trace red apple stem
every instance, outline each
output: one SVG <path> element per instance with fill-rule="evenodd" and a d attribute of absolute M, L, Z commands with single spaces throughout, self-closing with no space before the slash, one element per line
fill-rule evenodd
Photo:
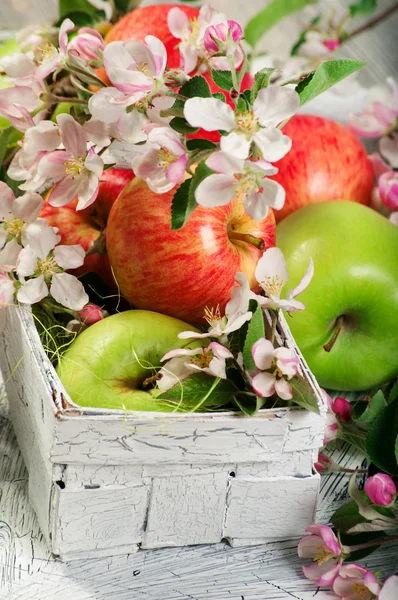
<path fill-rule="evenodd" d="M 229 239 L 233 239 L 237 240 L 242 241 L 251 245 L 252 245 L 260 250 L 264 250 L 265 246 L 265 243 L 263 239 L 254 236 L 250 234 L 247 234 L 231 231 L 228 234 Z"/>
<path fill-rule="evenodd" d="M 335 325 L 336 327 L 334 332 L 331 338 L 328 343 L 323 346 L 323 347 L 326 352 L 330 352 L 332 349 L 343 327 L 344 319 L 344 315 L 340 315 L 337 319 Z"/>

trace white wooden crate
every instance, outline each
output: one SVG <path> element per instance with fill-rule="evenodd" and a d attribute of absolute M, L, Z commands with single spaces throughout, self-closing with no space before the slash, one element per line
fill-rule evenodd
<path fill-rule="evenodd" d="M 318 386 L 296 347 L 282 315 L 279 325 L 280 342 L 295 349 L 301 360 L 301 371 L 309 381 L 320 407 L 320 415 L 298 409 L 263 410 L 254 417 L 246 417 L 233 413 L 193 414 L 189 415 L 114 411 L 77 407 L 67 395 L 43 349 L 30 311 L 13 306 L 7 310 L 6 326 L 2 335 L 1 364 L 7 383 L 11 417 L 29 474 L 29 495 L 41 527 L 53 554 L 64 560 L 134 552 L 138 549 L 215 543 L 225 539 L 233 546 L 251 545 L 301 536 L 306 526 L 313 522 L 320 477 L 314 472 L 313 465 L 323 440 L 325 406 Z"/>

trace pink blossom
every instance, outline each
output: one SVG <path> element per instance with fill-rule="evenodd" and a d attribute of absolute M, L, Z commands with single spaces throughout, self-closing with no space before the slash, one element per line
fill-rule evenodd
<path fill-rule="evenodd" d="M 395 127 L 396 120 L 398 116 L 398 85 L 392 78 L 388 78 L 387 81 L 391 89 L 390 97 L 383 102 L 379 101 L 373 102 L 366 107 L 363 113 L 350 114 L 348 126 L 355 133 L 362 137 L 374 138 L 379 137 L 388 133 Z"/>
<path fill-rule="evenodd" d="M 293 396 L 292 388 L 288 381 L 298 373 L 299 360 L 294 351 L 287 348 L 281 347 L 275 349 L 272 343 L 264 338 L 260 338 L 252 347 L 252 357 L 257 368 L 260 372 L 254 375 L 252 382 L 253 389 L 260 397 L 269 397 L 276 393 L 281 398 L 285 400 L 290 400 Z"/>
<path fill-rule="evenodd" d="M 181 380 L 196 372 L 203 372 L 214 377 L 226 379 L 226 359 L 233 357 L 232 353 L 226 348 L 217 342 L 211 342 L 206 348 L 184 349 L 176 349 L 167 353 L 162 357 L 161 361 L 168 361 L 159 372 L 161 377 L 158 382 L 158 387 L 162 392 L 166 391 L 175 385 Z"/>
<path fill-rule="evenodd" d="M 339 47 L 340 43 L 338 39 L 334 38 L 329 39 L 325 39 L 325 35 L 320 32 L 308 30 L 305 35 L 305 42 L 299 46 L 298 53 L 300 56 L 304 56 L 310 59 L 321 58 L 326 58 Z"/>
<path fill-rule="evenodd" d="M 340 421 L 345 422 L 350 422 L 352 419 L 352 408 L 350 403 L 345 398 L 341 397 L 337 397 L 333 400 L 332 409 Z"/>
<path fill-rule="evenodd" d="M 172 8 L 168 14 L 168 26 L 173 36 L 181 40 L 179 47 L 181 58 L 181 68 L 188 74 L 195 70 L 199 59 L 205 57 L 204 38 L 207 27 L 211 25 L 216 25 L 225 21 L 225 15 L 216 11 L 211 5 L 205 5 L 201 7 L 197 20 L 190 20 L 186 14 L 180 8 L 176 7 Z"/>
<path fill-rule="evenodd" d="M 392 170 L 382 174 L 378 182 L 378 187 L 380 195 L 381 200 L 383 204 L 392 210 L 398 210 L 398 172 Z"/>
<path fill-rule="evenodd" d="M 75 121 L 71 115 L 61 114 L 57 118 L 61 140 L 65 149 L 47 153 L 41 158 L 38 167 L 38 174 L 57 183 L 50 193 L 49 202 L 52 206 L 63 206 L 69 203 L 76 197 L 78 198 L 77 211 L 85 208 L 94 202 L 97 196 L 99 188 L 99 179 L 103 171 L 103 161 L 91 147 L 87 152 L 87 142 L 86 134 L 82 126 Z"/>
<path fill-rule="evenodd" d="M 361 566 L 356 564 L 348 564 L 340 567 L 339 572 L 333 583 L 333 590 L 338 596 L 344 600 L 372 600 L 380 592 L 380 586 L 375 576 L 372 572 Z"/>
<path fill-rule="evenodd" d="M 317 471 L 326 471 L 331 463 L 331 461 L 325 454 L 321 453 L 319 453 L 317 462 L 314 463 L 314 466 Z"/>
<path fill-rule="evenodd" d="M 100 61 L 102 64 L 102 57 L 105 46 L 102 36 L 94 29 L 84 27 L 79 29 L 78 35 L 74 37 L 68 45 L 68 52 L 73 55 L 75 55 L 88 63 L 95 61 Z"/>
<path fill-rule="evenodd" d="M 0 89 L 0 115 L 8 119 L 15 128 L 20 131 L 25 131 L 35 123 L 30 115 L 30 113 L 38 109 L 41 105 L 40 95 L 39 90 L 24 86 L 14 86 L 9 88 Z"/>
<path fill-rule="evenodd" d="M 235 282 L 239 285 L 234 285 L 231 290 L 231 298 L 227 304 L 225 310 L 225 316 L 222 316 L 218 306 L 214 309 L 205 308 L 205 318 L 210 326 L 208 332 L 203 334 L 192 331 L 181 332 L 178 336 L 180 339 L 197 338 L 218 337 L 223 344 L 227 343 L 227 339 L 228 334 L 239 329 L 243 324 L 252 318 L 252 312 L 248 311 L 248 307 L 250 298 L 250 286 L 245 274 L 238 272 L 235 277 Z"/>
<path fill-rule="evenodd" d="M 0 310 L 4 309 L 11 305 L 14 301 L 15 285 L 13 280 L 9 276 L 7 272 L 0 268 Z"/>
<path fill-rule="evenodd" d="M 236 21 L 228 20 L 216 25 L 212 25 L 206 28 L 204 36 L 204 49 L 211 55 L 216 54 L 220 54 L 232 59 L 236 68 L 240 66 L 244 58 L 244 52 L 239 42 L 243 36 L 243 32 L 241 27 Z M 214 68 L 223 68 L 223 63 L 219 66 L 217 63 L 218 59 L 213 59 Z M 230 65 L 227 61 L 226 67 L 230 70 Z"/>
<path fill-rule="evenodd" d="M 303 567 L 304 575 L 318 586 L 331 586 L 337 576 L 342 564 L 342 552 L 341 547 L 334 533 L 330 527 L 325 525 L 313 525 L 306 528 L 306 531 L 313 534 L 302 539 L 298 545 L 298 555 L 302 558 L 312 558 L 314 563 Z"/>
<path fill-rule="evenodd" d="M 386 579 L 382 588 L 379 593 L 378 600 L 396 600 L 398 597 L 398 575 L 393 575 Z"/>
<path fill-rule="evenodd" d="M 58 35 L 58 29 L 50 24 L 32 24 L 34 25 L 29 25 L 20 29 L 16 32 L 16 40 L 23 53 L 30 51 L 34 52 L 38 50 L 51 40 L 55 41 Z"/>
<path fill-rule="evenodd" d="M 216 98 L 189 98 L 184 104 L 184 115 L 189 124 L 194 127 L 200 127 L 207 131 L 223 130 L 230 133 L 221 138 L 220 147 L 222 151 L 238 159 L 248 159 L 250 152 L 251 144 L 255 143 L 261 152 L 264 160 L 271 162 L 277 161 L 284 157 L 291 147 L 291 139 L 280 131 L 276 126 L 289 118 L 299 109 L 299 96 L 295 90 L 287 87 L 271 86 L 259 91 L 252 109 L 243 111 L 236 111 L 227 104 Z"/>
<path fill-rule="evenodd" d="M 382 137 L 379 142 L 379 149 L 384 158 L 388 161 L 390 168 L 398 169 L 398 132 L 392 132 L 387 135 Z"/>
<path fill-rule="evenodd" d="M 255 277 L 265 293 L 265 297 L 252 293 L 251 297 L 257 301 L 262 307 L 274 309 L 274 310 L 281 309 L 291 313 L 305 309 L 305 305 L 294 299 L 307 288 L 312 278 L 314 271 L 313 261 L 310 259 L 308 267 L 303 277 L 296 287 L 288 292 L 286 299 L 281 299 L 281 293 L 284 286 L 289 279 L 286 261 L 282 252 L 279 248 L 269 248 L 263 254 L 257 264 L 255 271 Z"/>
<path fill-rule="evenodd" d="M 364 490 L 367 495 L 373 504 L 380 506 L 388 506 L 394 503 L 397 493 L 397 489 L 395 483 L 389 475 L 381 473 L 377 473 L 376 475 L 368 478 L 365 483 Z"/>
<path fill-rule="evenodd" d="M 144 154 L 140 154 L 135 157 L 132 162 L 132 168 L 136 176 L 146 181 L 150 189 L 156 193 L 160 194 L 168 192 L 183 180 L 188 162 L 188 156 L 179 134 L 171 128 L 159 126 L 152 129 L 148 135 L 148 140 L 145 148 L 148 148 Z"/>
<path fill-rule="evenodd" d="M 333 52 L 337 50 L 340 46 L 340 40 L 337 38 L 331 38 L 323 41 L 323 45 L 330 51 L 328 52 Z"/>
<path fill-rule="evenodd" d="M 91 325 L 99 321 L 104 319 L 104 314 L 101 308 L 94 304 L 87 304 L 82 310 L 78 312 L 78 316 L 85 325 Z"/>
<path fill-rule="evenodd" d="M 238 159 L 222 152 L 214 152 L 206 161 L 206 165 L 217 173 L 208 176 L 199 184 L 195 191 L 195 199 L 199 205 L 207 207 L 222 206 L 237 198 L 241 199 L 246 211 L 253 219 L 261 220 L 267 216 L 269 206 L 277 210 L 283 207 L 285 200 L 285 191 L 281 185 L 266 177 L 276 173 L 277 169 L 264 160 L 253 161 Z"/>

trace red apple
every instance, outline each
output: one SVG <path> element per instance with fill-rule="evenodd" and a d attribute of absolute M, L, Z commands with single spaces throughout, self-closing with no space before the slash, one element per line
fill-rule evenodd
<path fill-rule="evenodd" d="M 292 148 L 284 158 L 274 164 L 280 170 L 273 178 L 286 189 L 286 201 L 284 207 L 275 213 L 278 222 L 294 211 L 308 204 L 334 200 L 348 200 L 366 204 L 370 203 L 373 184 L 373 171 L 365 149 L 357 137 L 345 127 L 329 119 L 308 115 L 296 115 L 283 127 L 283 132 L 292 139 Z"/>
<path fill-rule="evenodd" d="M 97 199 L 93 204 L 84 210 L 76 211 L 77 200 L 73 200 L 70 204 L 63 207 L 52 207 L 48 201 L 51 196 L 51 190 L 47 196 L 45 204 L 40 214 L 51 226 L 58 227 L 61 238 L 61 244 L 72 245 L 80 243 L 86 252 L 90 249 L 105 228 L 110 210 L 117 197 L 134 176 L 131 170 L 111 168 L 104 171 L 101 177 Z M 77 276 L 90 272 L 97 272 L 111 288 L 116 286 L 109 264 L 107 254 L 92 253 L 86 257 L 83 266 L 72 271 Z"/>
<path fill-rule="evenodd" d="M 107 228 L 107 242 L 109 259 L 122 294 L 136 307 L 163 313 L 182 319 L 193 324 L 204 324 L 203 316 L 205 307 L 216 308 L 218 304 L 222 313 L 229 298 L 236 272 L 240 271 L 246 273 L 253 290 L 259 290 L 254 277 L 254 270 L 263 250 L 249 243 L 252 236 L 263 239 L 265 249 L 275 244 L 275 219 L 271 210 L 264 221 L 254 221 L 246 213 L 240 200 L 236 199 L 228 205 L 212 208 L 197 207 L 183 228 L 176 231 L 170 230 L 170 207 L 175 190 L 159 195 L 152 192 L 143 180 L 135 179 L 122 192 L 110 212 Z"/>

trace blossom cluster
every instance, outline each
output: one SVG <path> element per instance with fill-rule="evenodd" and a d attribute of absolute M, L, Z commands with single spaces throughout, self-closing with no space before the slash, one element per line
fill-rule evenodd
<path fill-rule="evenodd" d="M 305 306 L 293 298 L 309 286 L 313 273 L 313 265 L 311 260 L 307 270 L 297 287 L 287 295 L 289 299 L 281 299 L 281 292 L 289 278 L 285 259 L 279 247 L 266 250 L 257 265 L 255 275 L 265 295 L 263 296 L 252 293 L 247 278 L 242 272 L 236 274 L 236 284 L 231 291 L 231 298 L 226 307 L 224 317 L 217 311 L 207 311 L 206 317 L 209 327 L 207 332 L 187 331 L 181 332 L 178 337 L 183 340 L 201 339 L 208 342 L 207 347 L 173 349 L 162 357 L 162 362 L 166 361 L 159 373 L 157 386 L 162 393 L 179 384 L 195 372 L 201 371 L 215 378 L 227 379 L 227 361 L 241 373 L 249 393 L 263 399 L 276 395 L 283 400 L 292 400 L 293 390 L 289 381 L 299 374 L 299 360 L 294 350 L 284 347 L 274 347 L 274 339 L 267 339 L 263 336 L 253 343 L 247 360 L 242 352 L 233 352 L 232 335 L 253 318 L 253 311 L 249 309 L 251 299 L 261 312 L 263 307 L 271 311 L 276 319 L 278 310 L 285 310 L 289 312 L 303 310 Z"/>
<path fill-rule="evenodd" d="M 349 126 L 359 137 L 378 139 L 379 153 L 375 153 L 370 156 L 377 185 L 374 194 L 374 201 L 376 205 L 381 203 L 391 212 L 390 220 L 398 226 L 398 100 L 398 85 L 392 78 L 388 78 L 389 89 L 377 89 L 377 100 L 372 101 L 365 107 L 364 112 L 350 115 Z"/>
<path fill-rule="evenodd" d="M 56 44 L 53 28 L 38 28 L 24 37 L 20 52 L 1 58 L 0 65 L 8 86 L 0 90 L 0 115 L 7 119 L 21 138 L 8 160 L 7 176 L 25 200 L 34 198 L 38 206 L 22 224 L 18 236 L 11 233 L 9 205 L 3 212 L 1 230 L 2 306 L 9 304 L 14 296 L 20 301 L 34 303 L 43 298 L 46 289 L 56 301 L 73 310 L 80 310 L 86 297 L 74 277 L 62 271 L 77 267 L 84 258 L 82 250 L 74 249 L 74 259 L 61 257 L 56 232 L 40 221 L 40 194 L 47 190 L 49 205 L 61 207 L 77 198 L 77 210 L 85 209 L 96 200 L 103 171 L 112 161 L 113 144 L 122 142 L 129 145 L 130 167 L 157 195 L 168 192 L 201 173 L 195 182 L 194 196 L 197 204 L 207 207 L 222 206 L 238 196 L 250 217 L 260 220 L 266 217 L 269 207 L 281 209 L 285 200 L 285 190 L 270 177 L 278 171 L 273 163 L 284 157 L 291 147 L 291 141 L 280 128 L 299 108 L 299 95 L 293 88 L 268 84 L 268 77 L 261 78 L 250 92 L 244 93 L 241 83 L 248 66 L 241 43 L 243 35 L 241 26 L 207 4 L 201 8 L 197 20 L 190 21 L 184 11 L 175 7 L 168 12 L 168 23 L 171 33 L 180 41 L 181 68 L 168 68 L 166 48 L 161 40 L 149 34 L 142 43 L 131 39 L 106 44 L 98 31 L 85 27 L 77 30 L 71 19 L 65 19 L 59 30 Z M 67 84 L 75 90 L 65 98 L 74 108 L 53 117 L 53 106 L 61 101 L 66 72 Z M 212 81 L 227 93 L 212 93 L 208 82 Z M 61 280 L 71 282 L 62 295 L 58 289 Z M 52 240 L 37 249 L 44 235 Z M 104 76 L 98 77 L 98 67 L 103 67 Z M 33 240 L 33 228 L 38 232 L 44 230 Z"/>

